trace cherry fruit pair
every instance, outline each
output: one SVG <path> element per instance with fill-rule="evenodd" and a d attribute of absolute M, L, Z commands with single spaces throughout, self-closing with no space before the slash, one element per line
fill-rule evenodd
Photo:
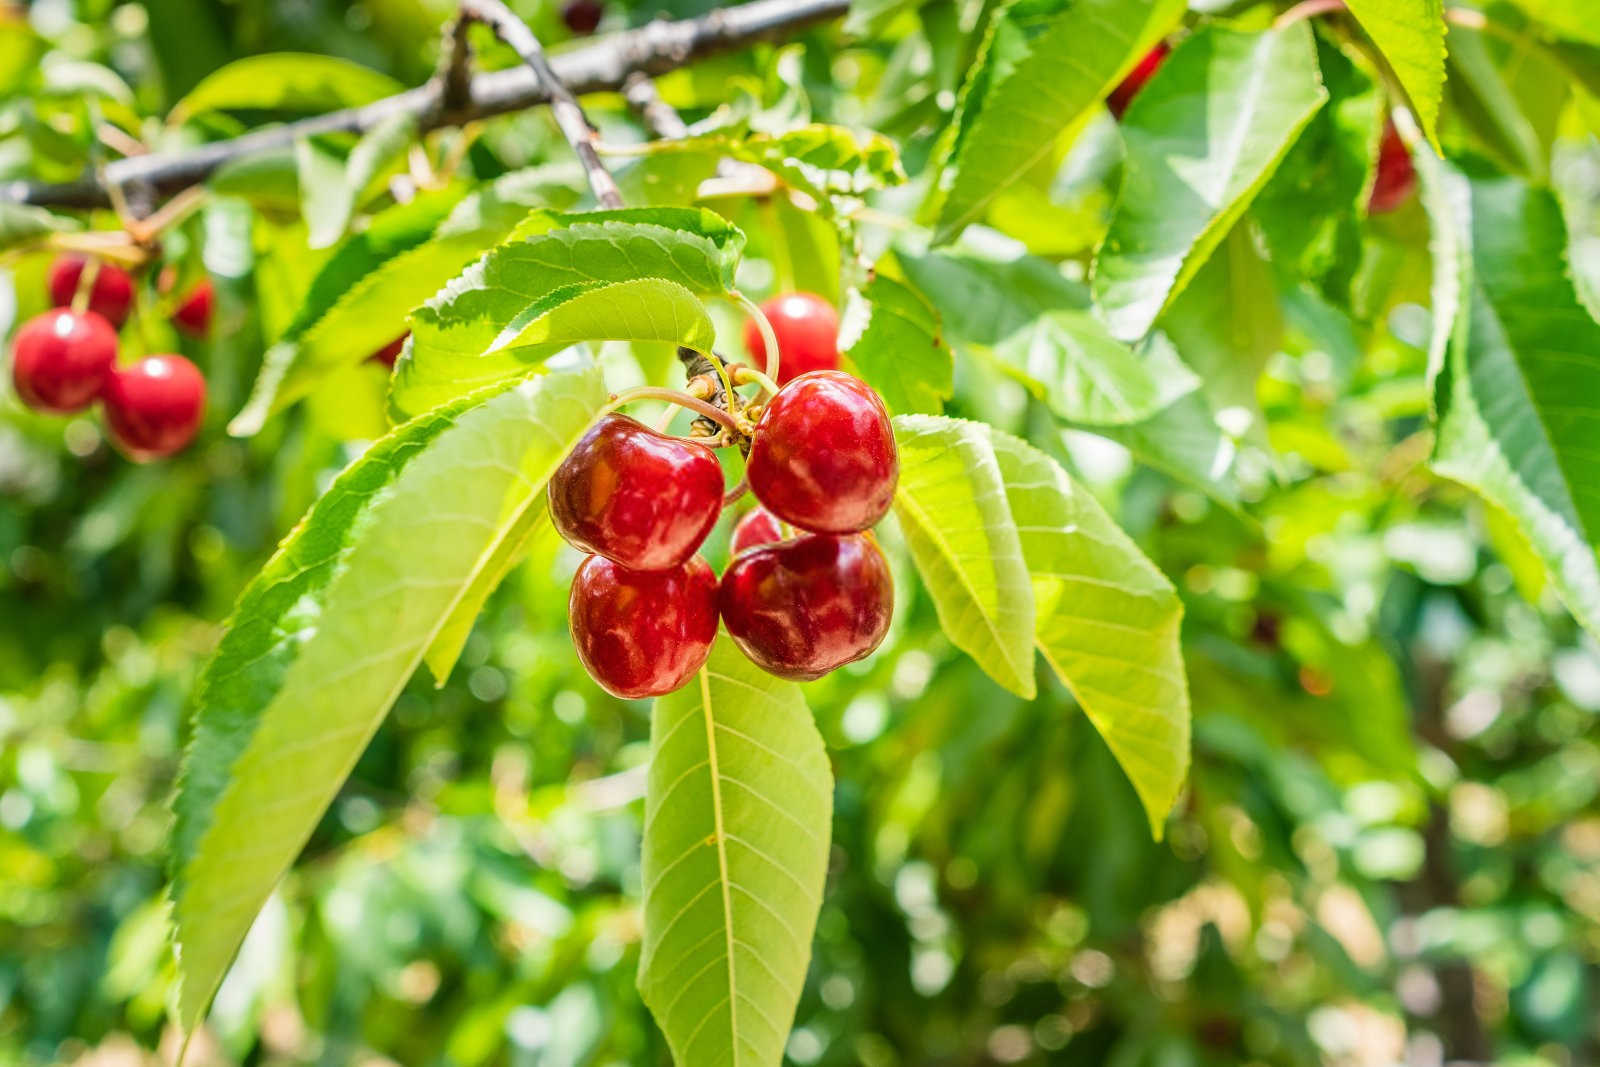
<path fill-rule="evenodd" d="M 746 473 L 752 491 L 764 507 L 739 524 L 734 559 L 720 583 L 697 551 L 721 514 L 724 476 L 714 453 L 701 442 L 659 434 L 623 415 L 609 414 L 587 433 L 554 474 L 548 489 L 552 522 L 569 543 L 591 554 L 574 577 L 569 621 L 581 661 L 606 690 L 629 699 L 677 690 L 705 663 L 721 617 L 737 645 L 758 665 L 781 677 L 809 680 L 870 653 L 882 641 L 892 610 L 892 585 L 883 555 L 866 531 L 888 511 L 899 471 L 888 413 L 870 386 L 835 370 L 797 377 L 768 402 L 752 433 Z M 782 522 L 799 528 L 801 535 L 785 540 Z"/>
<path fill-rule="evenodd" d="M 115 329 L 120 330 L 126 321 L 133 303 L 134 283 L 129 274 L 115 264 L 100 262 L 94 266 L 95 273 L 89 289 L 86 308 L 102 317 Z M 171 321 L 181 331 L 193 337 L 206 337 L 209 332 L 214 310 L 215 294 L 210 279 L 203 279 L 188 292 L 173 311 Z M 53 307 L 67 307 L 73 304 L 85 270 L 91 268 L 91 261 L 82 255 L 68 254 L 55 259 L 48 274 L 48 287 Z"/>

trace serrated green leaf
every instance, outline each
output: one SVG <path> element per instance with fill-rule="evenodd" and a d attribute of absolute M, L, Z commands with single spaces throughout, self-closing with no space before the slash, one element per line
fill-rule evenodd
<path fill-rule="evenodd" d="M 1555 195 L 1511 177 L 1468 179 L 1448 165 L 1428 157 L 1423 164 L 1435 227 L 1456 229 L 1453 246 L 1470 254 L 1436 268 L 1438 288 L 1456 284 L 1455 316 L 1432 375 L 1437 434 L 1432 466 L 1443 475 L 1467 484 L 1511 515 L 1550 571 L 1553 584 L 1580 623 L 1600 636 L 1600 465 L 1600 328 L 1579 298 L 1567 269 L 1567 232 Z"/>
<path fill-rule="evenodd" d="M 477 619 L 489 597 L 516 565 L 528 558 L 553 553 L 562 541 L 550 521 L 547 508 L 530 507 L 507 530 L 499 546 L 463 594 L 425 653 L 424 660 L 437 685 L 442 688 L 456 664 Z"/>
<path fill-rule="evenodd" d="M 642 867 L 645 918 L 637 984 L 680 1066 L 741 1063 L 747 1067 L 779 1067 L 806 974 L 826 875 L 831 829 L 833 782 L 823 743 L 798 686 L 763 673 L 742 656 L 725 636 L 719 636 L 708 663 L 684 689 L 655 701 L 651 721 L 652 752 L 645 802 Z"/>
<path fill-rule="evenodd" d="M 1437 148 L 1437 126 L 1445 77 L 1445 26 L 1442 0 L 1347 0 L 1347 7 L 1390 65 L 1409 99 L 1428 140 Z"/>
<path fill-rule="evenodd" d="M 234 61 L 211 73 L 178 102 L 168 118 L 175 125 L 200 112 L 219 110 L 267 110 L 326 111 L 363 105 L 402 92 L 405 87 L 389 76 L 349 60 L 323 55 L 287 52 L 250 56 Z"/>
<path fill-rule="evenodd" d="M 934 197 L 935 244 L 950 240 L 967 224 L 976 220 L 993 197 L 1052 150 L 1057 138 L 1104 98 L 1130 68 L 1176 24 L 1185 7 L 1180 0 L 1019 0 L 1002 9 L 991 22 L 988 35 L 963 87 L 955 121 L 941 146 Z"/>
<path fill-rule="evenodd" d="M 0 202 L 0 251 L 8 250 L 37 241 L 53 233 L 74 231 L 80 229 L 80 223 L 69 217 L 56 215 L 44 209 L 11 202 Z"/>
<path fill-rule="evenodd" d="M 1129 424 L 1144 421 L 1198 386 L 1198 380 L 1167 346 L 1150 346 L 1142 355 L 1114 338 L 1091 312 L 1076 310 L 1054 310 L 1041 315 L 1030 326 L 1008 337 L 994 348 L 995 357 L 1064 420 L 1089 426 Z"/>
<path fill-rule="evenodd" d="M 938 313 L 916 293 L 896 280 L 875 273 L 862 288 L 851 291 L 841 323 L 839 345 L 857 373 L 877 390 L 892 413 L 939 413 L 953 390 L 953 361 L 949 347 L 942 339 Z"/>
<path fill-rule="evenodd" d="M 900 477 L 894 507 L 914 563 L 948 637 L 1000 685 L 1029 700 L 1036 695 L 1033 661 L 1034 619 L 1033 595 L 1016 524 L 1009 510 L 1003 478 L 985 427 L 967 420 L 906 414 L 893 419 L 900 458 Z"/>
<path fill-rule="evenodd" d="M 571 295 L 609 284 L 653 279 L 698 296 L 729 292 L 744 240 L 742 232 L 713 213 L 697 209 L 645 208 L 578 214 L 535 212 L 518 227 L 517 235 L 466 268 L 412 314 L 412 343 L 396 368 L 390 402 L 397 413 L 424 411 L 463 382 L 490 381 L 542 354 L 501 352 L 522 330 L 507 324 L 535 322 Z"/>
<path fill-rule="evenodd" d="M 401 689 L 454 615 L 529 511 L 543 508 L 543 488 L 551 472 L 608 401 L 598 368 L 537 376 L 495 394 L 475 396 L 397 428 L 343 472 L 242 595 L 216 653 L 201 678 L 194 727 L 174 802 L 173 897 L 182 984 L 178 1022 L 191 1030 L 199 1020 L 258 909 L 300 849 Z"/>
<path fill-rule="evenodd" d="M 320 270 L 293 322 L 267 353 L 247 404 L 228 426 L 230 432 L 244 437 L 257 432 L 268 417 L 309 392 L 334 368 L 358 363 L 405 331 L 405 317 L 461 269 L 513 230 L 535 204 L 546 202 L 565 188 L 543 167 L 510 173 L 463 197 L 460 189 L 442 190 L 375 214 L 365 231 L 346 240 Z"/>
<path fill-rule="evenodd" d="M 1325 100 L 1309 26 L 1298 23 L 1284 29 L 1249 34 L 1213 24 L 1185 40 L 1135 99 L 1121 122 L 1127 152 L 1122 192 L 1109 232 L 1094 263 L 1093 289 L 1113 335 L 1130 341 L 1142 337 L 1204 262 L 1264 184 L 1299 133 Z"/>
<path fill-rule="evenodd" d="M 439 329 L 414 337 L 395 369 L 390 398 L 399 412 L 425 410 L 503 379 L 526 374 L 533 364 L 578 342 L 620 341 L 664 343 L 709 352 L 715 340 L 715 327 L 696 295 L 677 283 L 657 278 L 642 278 L 612 283 L 592 282 L 569 285 L 550 291 L 513 316 L 486 350 L 447 348 L 456 339 L 445 321 Z M 429 344 L 427 359 L 417 359 L 417 345 Z"/>
<path fill-rule="evenodd" d="M 1172 585 L 1094 500 L 1050 457 L 1016 438 L 993 430 L 989 433 L 1021 541 L 1036 603 L 1035 637 L 1045 659 L 1072 692 L 1133 783 L 1158 839 L 1187 773 L 1189 762 L 1190 707 L 1181 649 L 1182 603 Z"/>

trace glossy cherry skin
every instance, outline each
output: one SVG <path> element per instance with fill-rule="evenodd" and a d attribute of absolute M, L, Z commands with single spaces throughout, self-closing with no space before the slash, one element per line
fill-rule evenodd
<path fill-rule="evenodd" d="M 834 307 L 820 296 L 805 291 L 779 295 L 762 305 L 762 310 L 769 321 L 779 348 L 778 384 L 782 386 L 801 374 L 817 370 L 831 370 L 839 368 L 840 358 L 837 343 L 839 320 Z M 753 317 L 744 326 L 744 341 L 758 370 L 764 370 L 767 355 L 764 341 Z"/>
<path fill-rule="evenodd" d="M 205 405 L 206 381 L 196 366 L 181 355 L 167 354 L 146 357 L 130 365 L 116 369 L 108 379 L 103 394 L 105 416 L 112 441 L 130 458 L 142 462 L 169 456 L 187 446 L 198 432 Z"/>
<path fill-rule="evenodd" d="M 724 485 L 721 467 L 713 451 L 701 443 L 657 433 L 625 415 L 608 414 L 587 432 L 551 478 L 548 490 L 550 512 L 556 528 L 576 548 L 606 557 L 634 570 L 657 570 L 676 567 L 692 557 L 715 524 L 722 508 Z"/>
<path fill-rule="evenodd" d="M 774 396 L 758 421 L 746 467 L 749 484 L 757 499 L 779 518 L 810 532 L 845 533 L 865 530 L 880 520 L 892 504 L 898 477 L 898 459 L 889 415 L 879 396 L 861 380 L 840 371 L 818 371 L 798 377 Z"/>
<path fill-rule="evenodd" d="M 103 317 L 114 329 L 120 329 L 127 318 L 133 297 L 133 288 L 130 276 L 120 268 L 110 263 L 101 262 L 90 290 L 88 309 Z M 84 256 L 69 255 L 58 258 L 52 265 L 47 279 L 52 305 L 59 307 L 70 306 L 75 298 L 80 278 L 89 261 Z"/>
<path fill-rule="evenodd" d="M 784 539 L 784 534 L 777 517 L 764 507 L 757 506 L 742 516 L 736 524 L 732 533 L 729 551 L 730 555 L 737 555 L 747 549 L 778 542 Z"/>
<path fill-rule="evenodd" d="M 1151 49 L 1107 97 L 1107 107 L 1115 118 L 1120 119 L 1134 98 L 1154 74 L 1171 52 L 1171 46 L 1163 41 Z"/>
<path fill-rule="evenodd" d="M 593 34 L 598 27 L 603 14 L 603 7 L 599 0 L 571 0 L 562 7 L 562 20 L 569 30 L 576 35 L 583 36 Z"/>
<path fill-rule="evenodd" d="M 57 308 L 30 319 L 16 334 L 13 346 L 12 372 L 15 390 L 23 403 L 34 410 L 65 415 L 86 408 L 99 395 L 115 365 L 118 337 L 109 323 L 93 312 L 74 313 L 70 308 Z"/>
<path fill-rule="evenodd" d="M 173 312 L 172 321 L 179 330 L 193 337 L 202 338 L 209 334 L 214 308 L 215 295 L 213 286 L 209 279 L 204 279 L 194 286 Z"/>
<path fill-rule="evenodd" d="M 381 363 L 392 369 L 403 350 L 405 342 L 410 335 L 408 331 L 368 356 L 368 361 Z"/>
<path fill-rule="evenodd" d="M 719 609 L 728 633 L 751 660 L 771 674 L 807 682 L 869 654 L 878 647 L 887 632 L 893 609 L 893 585 L 887 562 L 870 535 L 810 535 L 752 549 L 733 559 L 724 575 L 719 592 Z"/>
<path fill-rule="evenodd" d="M 1369 197 L 1368 208 L 1369 214 L 1380 214 L 1394 211 L 1404 203 L 1416 188 L 1416 175 L 1411 156 L 1404 142 L 1391 122 L 1386 124 L 1381 141 L 1373 187 Z"/>
<path fill-rule="evenodd" d="M 678 567 L 655 571 L 633 571 L 601 556 L 591 555 L 579 566 L 569 596 L 569 625 L 579 658 L 595 681 L 612 694 L 627 699 L 658 696 L 681 688 L 706 661 L 718 628 L 716 576 L 705 560 L 697 555 Z"/>

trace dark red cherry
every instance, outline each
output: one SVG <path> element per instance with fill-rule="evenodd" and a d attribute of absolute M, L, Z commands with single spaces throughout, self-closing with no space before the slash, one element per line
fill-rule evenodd
<path fill-rule="evenodd" d="M 784 534 L 778 519 L 766 507 L 757 506 L 742 516 L 735 526 L 730 541 L 730 555 L 736 555 L 747 549 L 784 540 Z"/>
<path fill-rule="evenodd" d="M 112 441 L 130 458 L 141 462 L 169 456 L 187 446 L 198 431 L 204 409 L 206 389 L 205 380 L 196 366 L 182 355 L 166 354 L 146 357 L 130 365 L 116 369 L 108 379 L 103 394 L 105 414 Z"/>
<path fill-rule="evenodd" d="M 191 289 L 189 293 L 173 312 L 172 321 L 179 330 L 193 337 L 202 338 L 209 334 L 214 307 L 214 289 L 209 279 L 203 279 Z"/>
<path fill-rule="evenodd" d="M 762 310 L 769 321 L 779 348 L 778 384 L 783 385 L 801 374 L 816 370 L 838 369 L 840 358 L 837 343 L 839 320 L 834 307 L 820 296 L 805 291 L 779 295 L 762 305 Z M 758 370 L 765 369 L 766 346 L 753 317 L 745 322 L 744 341 Z"/>
<path fill-rule="evenodd" d="M 119 329 L 126 320 L 133 298 L 132 280 L 127 273 L 113 264 L 101 262 L 90 289 L 88 309 L 100 315 L 115 329 Z M 87 258 L 79 255 L 67 255 L 59 258 L 53 263 L 49 272 L 48 283 L 52 304 L 57 307 L 65 307 L 72 304 L 76 295 L 80 278 L 88 263 Z"/>
<path fill-rule="evenodd" d="M 37 411 L 65 414 L 85 409 L 99 395 L 115 365 L 118 338 L 110 323 L 94 312 L 77 313 L 68 308 L 57 308 L 30 319 L 16 334 L 13 346 L 12 372 L 15 390 L 24 404 Z"/>
<path fill-rule="evenodd" d="M 1107 105 L 1113 116 L 1120 119 L 1126 111 L 1133 99 L 1149 80 L 1171 52 L 1171 46 L 1163 40 L 1150 50 L 1112 91 L 1107 98 Z"/>
<path fill-rule="evenodd" d="M 1380 145 L 1373 187 L 1369 197 L 1368 208 L 1369 214 L 1381 214 L 1396 210 L 1412 193 L 1416 186 L 1416 175 L 1410 152 L 1391 121 L 1385 127 Z"/>
<path fill-rule="evenodd" d="M 404 347 L 405 342 L 410 335 L 407 331 L 369 356 L 367 361 L 381 363 L 388 367 L 392 368 L 398 359 Z"/>
<path fill-rule="evenodd" d="M 578 656 L 594 680 L 611 694 L 628 699 L 656 696 L 677 690 L 705 663 L 718 628 L 716 575 L 703 558 L 696 556 L 679 566 L 659 571 L 633 571 L 601 556 L 591 555 L 580 565 L 572 585 L 569 600 L 569 624 Z"/>
<path fill-rule="evenodd" d="M 887 632 L 893 609 L 893 586 L 887 562 L 870 535 L 854 534 L 845 536 L 813 535 L 751 549 L 732 560 L 720 585 L 719 608 L 729 634 L 750 659 L 769 673 L 795 680 L 810 681 L 876 650 Z"/>
<path fill-rule="evenodd" d="M 576 35 L 586 36 L 595 32 L 599 25 L 604 11 L 603 6 L 598 0 L 571 0 L 562 7 L 562 20 L 569 30 Z"/>
<path fill-rule="evenodd" d="M 724 482 L 721 467 L 712 450 L 696 441 L 659 434 L 627 416 L 613 413 L 605 416 L 588 431 L 550 479 L 548 493 L 550 510 L 555 527 L 574 547 L 601 555 L 636 570 L 654 570 L 676 567 L 693 555 L 717 521 L 722 505 Z"/>
<path fill-rule="evenodd" d="M 800 376 L 775 395 L 758 421 L 747 461 L 747 478 L 756 498 L 779 518 L 811 532 L 846 533 L 867 529 L 880 520 L 892 504 L 898 477 L 897 453 L 888 412 L 877 394 L 861 380 L 841 371 L 819 371 Z"/>

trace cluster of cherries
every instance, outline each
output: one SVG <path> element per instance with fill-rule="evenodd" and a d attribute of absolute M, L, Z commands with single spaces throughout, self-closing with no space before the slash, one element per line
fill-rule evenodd
<path fill-rule="evenodd" d="M 133 281 L 125 271 L 110 263 L 92 263 L 79 255 L 59 257 L 49 271 L 48 286 L 53 308 L 22 325 L 13 343 L 12 376 L 17 397 L 32 410 L 55 414 L 72 414 L 101 401 L 110 438 L 129 457 L 141 462 L 171 455 L 186 446 L 195 436 L 203 414 L 206 390 L 204 377 L 191 361 L 178 354 L 148 355 L 128 365 L 118 366 L 118 331 L 127 319 L 133 300 Z M 185 333 L 203 337 L 210 329 L 214 299 L 210 281 L 202 281 L 178 304 L 172 315 L 173 324 Z M 92 278 L 83 277 L 92 268 Z"/>
<path fill-rule="evenodd" d="M 1386 122 L 1381 140 L 1373 186 L 1369 194 L 1368 214 L 1384 214 L 1398 209 L 1414 192 L 1416 185 L 1414 165 L 1407 147 L 1392 122 Z M 1135 97 L 1171 53 L 1171 46 L 1164 40 L 1151 49 L 1107 97 L 1106 104 L 1113 116 L 1120 120 Z"/>
<path fill-rule="evenodd" d="M 723 470 L 713 450 L 701 441 L 659 433 L 622 414 L 607 414 L 588 432 L 554 474 L 547 493 L 554 526 L 570 543 L 590 554 L 579 567 L 570 590 L 569 623 L 579 657 L 599 685 L 624 699 L 656 696 L 679 689 L 705 663 L 720 622 L 749 659 L 773 675 L 807 682 L 869 654 L 883 641 L 893 611 L 893 586 L 887 563 L 870 530 L 891 507 L 899 463 L 888 412 L 871 387 L 837 368 L 836 316 L 821 298 L 798 293 L 766 305 L 778 343 L 781 389 L 761 408 L 747 442 L 746 481 L 760 505 L 744 515 L 733 530 L 730 562 L 720 581 L 698 550 L 718 519 L 725 502 Z"/>

